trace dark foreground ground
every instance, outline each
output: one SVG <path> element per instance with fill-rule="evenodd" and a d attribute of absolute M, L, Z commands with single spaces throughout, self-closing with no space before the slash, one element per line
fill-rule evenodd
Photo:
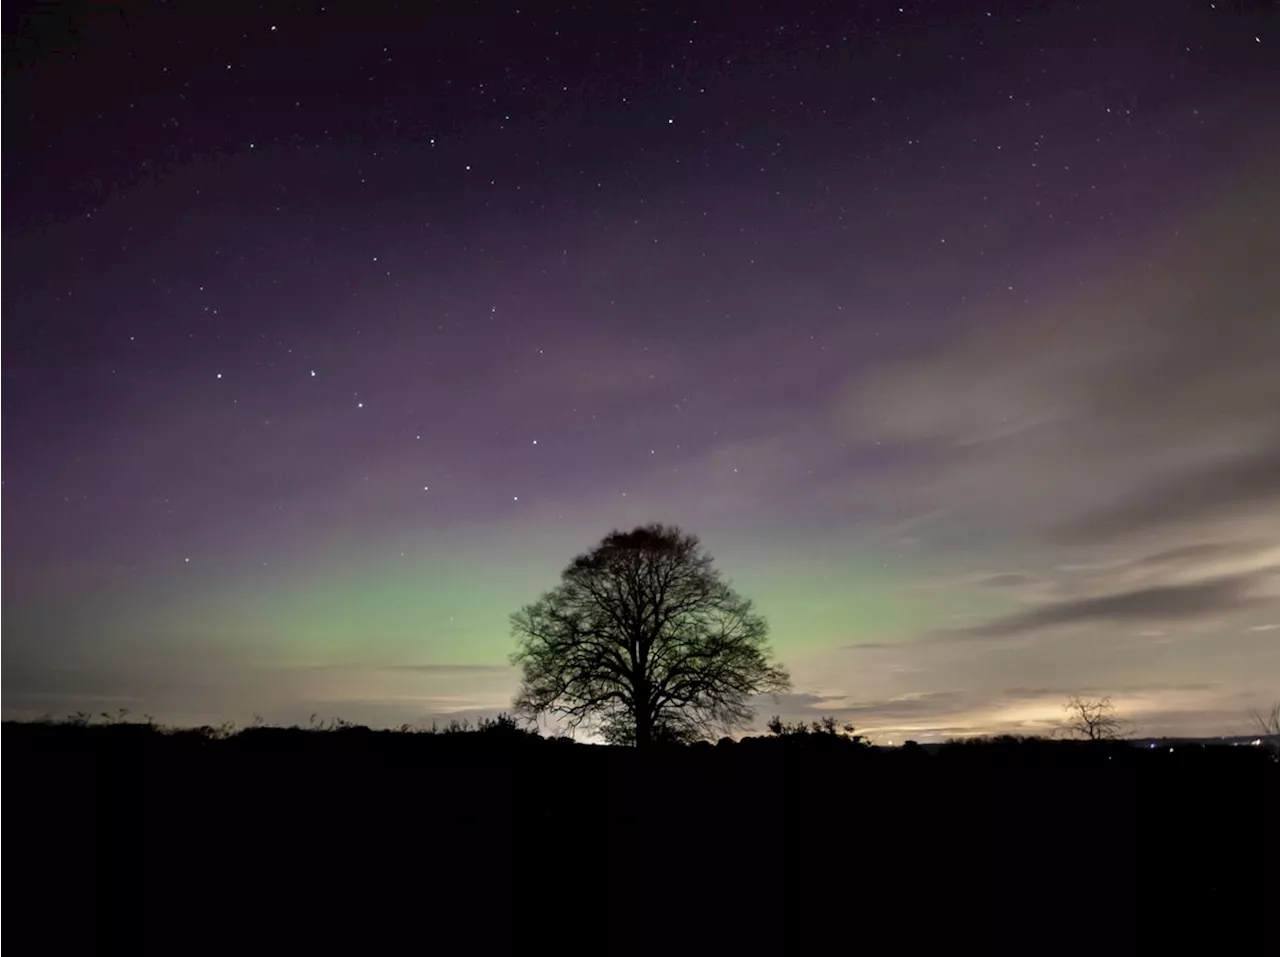
<path fill-rule="evenodd" d="M 151 730 L 148 726 L 4 725 L 4 943 L 19 953 L 307 954 L 326 953 L 554 954 L 1061 953 L 1261 952 L 1275 944 L 1280 901 L 1280 766 L 1259 747 L 1150 749 L 1026 742 L 880 751 L 841 742 L 772 740 L 641 753 L 536 740 L 517 734 L 420 734 L 262 729 L 223 739 Z"/>

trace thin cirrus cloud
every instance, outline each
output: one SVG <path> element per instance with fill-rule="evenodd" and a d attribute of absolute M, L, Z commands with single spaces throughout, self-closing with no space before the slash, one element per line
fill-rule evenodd
<path fill-rule="evenodd" d="M 1011 588 L 1035 584 L 1038 580 L 1036 577 L 1022 573 L 998 573 L 981 577 L 972 583 L 978 586 L 1000 588 Z"/>
<path fill-rule="evenodd" d="M 1069 601 L 1053 602 L 967 629 L 949 633 L 953 636 L 1002 637 L 1062 626 L 1089 623 L 1181 621 L 1241 611 L 1267 600 L 1252 594 L 1251 588 L 1256 582 L 1257 575 L 1241 575 L 1191 584 L 1156 586 Z"/>
<path fill-rule="evenodd" d="M 1280 512 L 1280 439 L 1272 445 L 1259 450 L 1233 454 L 1211 464 L 1131 492 L 1114 505 L 1106 506 L 1066 524 L 1061 531 L 1066 541 L 1087 542 L 1112 539 L 1190 522 L 1201 522 L 1235 514 L 1249 515 L 1253 511 Z"/>

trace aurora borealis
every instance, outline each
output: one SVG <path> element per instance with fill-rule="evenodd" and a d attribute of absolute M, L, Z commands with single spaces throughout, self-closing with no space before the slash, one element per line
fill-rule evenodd
<path fill-rule="evenodd" d="M 761 711 L 795 721 L 832 713 L 883 740 L 1050 727 L 1069 693 L 1108 695 L 1143 734 L 1238 734 L 1280 691 L 1280 143 L 1280 34 L 1265 3 L 871 4 L 583 15 L 509 11 L 494 18 L 376 14 L 364 3 L 229 16 L 213 8 L 6 10 L 4 190 L 3 704 L 6 717 L 126 708 L 171 722 L 304 721 L 313 713 L 382 725 L 498 713 L 514 693 L 507 616 L 553 583 L 563 564 L 616 527 L 672 521 L 699 535 L 738 589 L 759 604 L 796 689 Z"/>

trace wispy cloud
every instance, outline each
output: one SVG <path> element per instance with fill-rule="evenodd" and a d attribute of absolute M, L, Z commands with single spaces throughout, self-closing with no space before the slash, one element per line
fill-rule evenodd
<path fill-rule="evenodd" d="M 1280 511 L 1280 441 L 1256 451 L 1237 452 L 1169 479 L 1157 479 L 1124 495 L 1116 504 L 1106 505 L 1064 525 L 1060 531 L 1065 541 L 1079 543 L 1116 540 L 1136 533 L 1239 513 L 1248 515 L 1255 509 Z"/>
<path fill-rule="evenodd" d="M 1053 602 L 951 634 L 957 636 L 996 637 L 1021 634 L 1047 628 L 1084 623 L 1147 622 L 1176 621 L 1238 611 L 1265 600 L 1250 593 L 1256 576 L 1246 575 L 1189 584 L 1158 586 L 1070 601 Z"/>
<path fill-rule="evenodd" d="M 978 586 L 985 587 L 1008 588 L 1035 584 L 1039 580 L 1033 576 L 1022 573 L 999 573 L 978 578 L 972 583 Z"/>

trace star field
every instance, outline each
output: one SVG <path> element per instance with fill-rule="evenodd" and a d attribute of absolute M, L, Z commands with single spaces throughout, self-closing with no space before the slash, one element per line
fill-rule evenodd
<path fill-rule="evenodd" d="M 1276 235 L 1280 61 L 1270 4 L 940 3 L 558 10 L 505 6 L 489 17 L 342 3 L 228 9 L 27 5 L 7 12 L 4 243 L 4 708 L 7 716 L 126 707 L 177 722 L 332 714 L 378 725 L 504 710 L 514 689 L 506 615 L 551 585 L 563 564 L 615 527 L 670 520 L 700 535 L 734 583 L 760 605 L 797 689 L 771 709 L 791 720 L 832 713 L 883 739 L 1045 727 L 1068 693 L 1109 694 L 1145 732 L 1233 733 L 1280 687 L 1280 521 Z"/>

